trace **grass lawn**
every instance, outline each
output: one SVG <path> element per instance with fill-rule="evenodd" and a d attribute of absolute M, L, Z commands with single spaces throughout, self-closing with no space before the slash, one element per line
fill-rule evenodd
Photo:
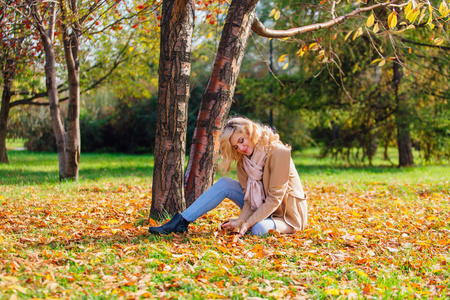
<path fill-rule="evenodd" d="M 215 210 L 190 225 L 190 233 L 185 235 L 149 236 L 141 221 L 147 217 L 151 202 L 153 159 L 152 155 L 96 154 L 82 154 L 79 182 L 58 182 L 58 168 L 57 155 L 52 153 L 31 153 L 27 151 L 9 151 L 10 165 L 0 165 L 0 299 L 138 299 L 142 298 L 169 299 L 360 299 L 364 298 L 383 299 L 423 298 L 444 299 L 450 298 L 450 175 L 449 165 L 420 165 L 409 168 L 396 168 L 378 158 L 374 160 L 375 167 L 350 167 L 345 164 L 317 159 L 317 150 L 309 149 L 293 155 L 309 199 L 309 227 L 296 235 L 285 236 L 274 233 L 265 238 L 249 236 L 238 238 L 218 230 L 218 224 L 240 213 L 228 199 Z M 395 164 L 395 150 L 392 155 Z"/>

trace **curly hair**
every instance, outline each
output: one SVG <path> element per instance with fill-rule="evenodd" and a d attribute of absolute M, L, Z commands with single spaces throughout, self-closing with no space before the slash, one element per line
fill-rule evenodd
<path fill-rule="evenodd" d="M 219 164 L 219 168 L 222 173 L 227 173 L 231 168 L 232 163 L 235 161 L 239 161 L 243 158 L 243 154 L 238 153 L 232 146 L 230 142 L 231 136 L 235 133 L 242 133 L 248 136 L 249 138 L 256 147 L 262 147 L 266 153 L 270 152 L 272 148 L 278 144 L 282 144 L 278 134 L 273 131 L 269 126 L 261 124 L 244 117 L 235 117 L 228 119 L 219 136 L 220 153 L 222 160 Z"/>

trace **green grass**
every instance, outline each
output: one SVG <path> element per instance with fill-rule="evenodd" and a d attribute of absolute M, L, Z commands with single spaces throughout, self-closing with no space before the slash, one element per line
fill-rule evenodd
<path fill-rule="evenodd" d="M 153 172 L 153 155 L 147 155 L 106 154 L 87 153 L 83 153 L 80 159 L 79 183 L 102 182 L 121 180 L 125 181 L 146 180 L 151 180 Z M 59 178 L 58 167 L 58 156 L 54 153 L 40 153 L 25 151 L 9 151 L 8 156 L 11 163 L 0 165 L 0 169 L 1 183 L 13 185 L 34 184 L 43 184 L 45 185 L 57 183 Z"/>
<path fill-rule="evenodd" d="M 25 140 L 23 139 L 7 139 L 6 141 L 6 145 L 7 149 L 11 150 L 16 149 L 23 148 L 25 143 Z"/>
<path fill-rule="evenodd" d="M 79 182 L 58 182 L 58 156 L 54 153 L 33 153 L 26 151 L 9 151 L 10 164 L 0 164 L 0 299 L 49 299 L 53 298 L 76 299 L 121 299 L 138 298 L 195 299 L 245 299 L 251 297 L 270 299 L 291 299 L 296 296 L 315 299 L 348 298 L 404 299 L 417 297 L 443 299 L 450 297 L 450 240 L 449 165 L 419 165 L 408 168 L 396 168 L 376 156 L 373 167 L 350 166 L 346 163 L 318 158 L 318 149 L 309 149 L 292 155 L 308 195 L 309 215 L 308 228 L 292 236 L 272 234 L 265 238 L 249 236 L 239 239 L 217 230 L 218 224 L 238 214 L 238 210 L 229 200 L 191 225 L 188 235 L 150 236 L 138 221 L 147 217 L 151 203 L 151 189 L 153 166 L 153 155 L 98 154 L 82 153 Z M 395 150 L 391 154 L 395 160 Z"/>
<path fill-rule="evenodd" d="M 322 181 L 330 183 L 350 183 L 354 184 L 376 182 L 380 182 L 388 184 L 392 182 L 409 184 L 424 183 L 436 183 L 440 181 L 445 182 L 449 180 L 448 172 L 450 168 L 448 163 L 436 164 L 425 164 L 419 157 L 418 153 L 414 152 L 416 159 L 416 165 L 411 167 L 397 168 L 398 156 L 394 148 L 389 151 L 392 163 L 381 158 L 379 153 L 374 159 L 373 166 L 354 166 L 350 165 L 346 162 L 336 161 L 330 158 L 319 159 L 319 152 L 317 148 L 313 148 L 300 152 L 294 152 L 293 159 L 301 178 L 308 181 Z"/>

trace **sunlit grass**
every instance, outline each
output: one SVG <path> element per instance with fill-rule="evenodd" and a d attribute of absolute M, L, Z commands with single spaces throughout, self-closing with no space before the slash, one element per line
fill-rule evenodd
<path fill-rule="evenodd" d="M 25 141 L 24 139 L 7 139 L 6 141 L 6 145 L 7 149 L 13 150 L 14 149 L 20 149 L 24 147 Z"/>

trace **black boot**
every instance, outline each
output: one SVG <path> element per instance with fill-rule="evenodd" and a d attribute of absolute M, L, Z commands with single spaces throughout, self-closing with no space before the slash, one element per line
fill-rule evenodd
<path fill-rule="evenodd" d="M 184 219 L 181 215 L 181 214 L 178 213 L 174 215 L 170 221 L 163 225 L 158 227 L 149 227 L 148 232 L 154 234 L 169 234 L 173 232 L 176 233 L 183 233 L 188 231 L 188 225 L 190 222 Z"/>

